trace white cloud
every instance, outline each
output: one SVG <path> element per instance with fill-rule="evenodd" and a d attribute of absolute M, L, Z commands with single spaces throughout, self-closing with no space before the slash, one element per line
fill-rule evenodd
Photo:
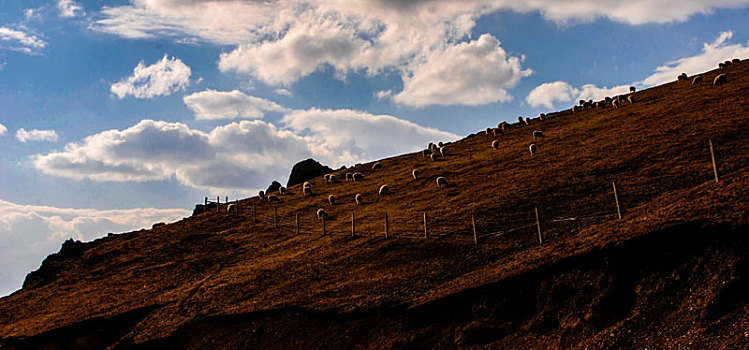
<path fill-rule="evenodd" d="M 0 124 L 0 136 L 4 136 L 7 135 L 7 127 L 6 127 L 2 124 Z"/>
<path fill-rule="evenodd" d="M 190 211 L 183 209 L 157 209 L 153 208 L 114 210 L 73 209 L 42 206 L 22 205 L 0 200 L 0 295 L 6 295 L 20 287 L 26 274 L 37 268 L 46 255 L 56 252 L 65 239 L 72 238 L 79 240 L 91 240 L 105 235 L 109 232 L 125 232 L 143 228 L 150 228 L 154 222 L 171 222 L 190 215 Z"/>
<path fill-rule="evenodd" d="M 729 41 L 734 33 L 730 31 L 720 33 L 716 39 L 711 43 L 705 43 L 701 52 L 697 55 L 681 58 L 675 61 L 667 63 L 656 68 L 654 73 L 637 84 L 648 86 L 658 85 L 675 80 L 678 75 L 684 72 L 691 76 L 692 75 L 717 68 L 717 63 L 736 58 L 745 58 L 749 57 L 749 42 L 745 44 L 730 44 Z"/>
<path fill-rule="evenodd" d="M 27 131 L 22 128 L 17 130 L 15 135 L 16 139 L 21 142 L 33 141 L 37 141 L 56 142 L 58 139 L 58 135 L 55 130 L 42 130 L 34 129 Z"/>
<path fill-rule="evenodd" d="M 153 64 L 148 66 L 142 61 L 134 68 L 133 75 L 111 85 L 111 92 L 121 99 L 129 95 L 141 99 L 148 99 L 156 97 L 169 95 L 179 90 L 184 90 L 190 83 L 191 69 L 178 58 L 169 58 L 165 54 L 162 59 Z"/>
<path fill-rule="evenodd" d="M 270 123 L 258 120 L 236 122 L 217 127 L 209 132 L 190 129 L 186 124 L 146 120 L 124 130 L 108 130 L 88 137 L 79 143 L 70 143 L 62 150 L 32 157 L 32 162 L 36 168 L 49 175 L 98 181 L 147 181 L 173 178 L 185 185 L 197 188 L 226 191 L 253 191 L 264 186 L 272 180 L 283 180 L 288 176 L 291 166 L 300 160 L 311 157 L 334 167 L 420 149 L 428 142 L 457 139 L 457 135 L 421 126 L 395 117 L 348 110 L 313 110 L 292 112 L 281 119 L 282 129 Z"/>
<path fill-rule="evenodd" d="M 282 95 L 291 97 L 292 95 L 291 91 L 287 90 L 289 89 L 280 88 L 275 90 L 275 93 L 279 95 Z"/>
<path fill-rule="evenodd" d="M 517 85 L 521 79 L 531 74 L 532 70 L 522 68 L 518 57 L 508 57 L 497 39 L 488 34 L 483 34 L 476 40 L 457 44 L 433 51 L 426 55 L 425 63 L 416 65 L 412 73 L 404 77 L 404 90 L 392 97 L 393 101 L 400 104 L 417 107 L 429 105 L 479 105 L 499 101 L 506 102 L 513 99 L 506 90 Z"/>
<path fill-rule="evenodd" d="M 82 16 L 86 14 L 82 6 L 73 0 L 58 0 L 56 5 L 59 11 L 60 16 L 66 18 L 72 18 Z"/>
<path fill-rule="evenodd" d="M 534 88 L 528 95 L 524 101 L 533 107 L 543 106 L 548 109 L 555 108 L 555 102 L 561 102 L 565 103 L 572 102 L 576 102 L 579 100 L 601 100 L 608 96 L 609 97 L 629 93 L 629 85 L 620 85 L 609 88 L 607 87 L 599 87 L 593 84 L 586 84 L 579 88 L 574 87 L 567 83 L 562 81 L 558 81 L 550 83 L 545 83 Z"/>
<path fill-rule="evenodd" d="M 0 48 L 4 48 L 29 54 L 38 54 L 40 50 L 47 46 L 47 42 L 35 36 L 22 31 L 16 30 L 6 27 L 0 26 Z"/>
<path fill-rule="evenodd" d="M 212 90 L 206 90 L 201 92 L 195 93 L 184 97 L 183 100 L 188 107 L 195 112 L 195 118 L 199 120 L 206 120 L 229 119 L 239 118 L 254 119 L 263 118 L 265 112 L 277 112 L 281 113 L 289 110 L 272 101 L 257 97 L 247 95 L 237 90 L 225 92 Z"/>

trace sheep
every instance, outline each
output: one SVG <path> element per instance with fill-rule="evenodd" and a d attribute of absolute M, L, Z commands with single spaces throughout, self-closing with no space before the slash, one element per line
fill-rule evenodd
<path fill-rule="evenodd" d="M 356 204 L 361 205 L 363 204 L 364 200 L 363 195 L 360 193 L 355 195 L 355 200 Z"/>
<path fill-rule="evenodd" d="M 312 193 L 311 187 L 303 187 L 303 195 L 306 196 L 311 195 Z"/>
<path fill-rule="evenodd" d="M 619 104 L 619 101 L 615 99 L 612 102 L 613 109 L 614 107 L 615 109 L 618 108 Z"/>
<path fill-rule="evenodd" d="M 235 210 L 235 204 L 229 204 L 227 207 L 227 212 L 231 212 L 231 211 Z"/>
<path fill-rule="evenodd" d="M 626 97 L 623 95 L 618 95 L 614 98 L 620 102 L 624 102 L 626 101 Z"/>
<path fill-rule="evenodd" d="M 445 147 L 441 147 L 440 149 L 439 147 L 439 152 L 441 156 L 445 156 L 447 151 L 446 152 Z"/>
<path fill-rule="evenodd" d="M 493 135 L 496 136 L 504 134 L 504 133 L 501 129 L 497 128 L 494 128 L 492 131 Z"/>
<path fill-rule="evenodd" d="M 590 101 L 586 101 L 583 103 L 583 107 L 586 108 L 591 108 L 593 107 L 593 103 L 592 100 L 588 100 Z"/>
<path fill-rule="evenodd" d="M 732 65 L 732 61 L 728 60 L 724 61 L 724 66 L 726 66 L 727 67 Z"/>
<path fill-rule="evenodd" d="M 303 184 L 303 188 L 311 187 L 311 183 L 309 182 L 304 182 Z"/>
<path fill-rule="evenodd" d="M 579 100 L 579 106 L 583 106 L 586 101 L 584 100 Z"/>
<path fill-rule="evenodd" d="M 598 101 L 596 102 L 595 102 L 594 106 L 597 108 L 605 108 L 605 102 L 603 101 Z"/>
<path fill-rule="evenodd" d="M 331 181 L 329 180 L 330 174 L 325 174 L 324 176 L 324 180 L 327 182 Z"/>
<path fill-rule="evenodd" d="M 537 151 L 537 147 L 536 147 L 535 143 L 531 143 L 529 146 L 529 150 L 531 154 L 531 156 L 535 155 L 536 151 Z"/>
<path fill-rule="evenodd" d="M 610 103 L 612 102 L 612 98 L 607 96 L 604 98 L 604 102 L 606 103 Z"/>
<path fill-rule="evenodd" d="M 261 190 L 258 193 L 258 194 L 260 198 L 264 198 L 265 196 L 265 192 Z"/>
<path fill-rule="evenodd" d="M 329 178 L 329 182 L 333 183 L 337 182 L 337 176 L 335 175 L 330 175 Z"/>
<path fill-rule="evenodd" d="M 436 161 L 439 157 L 438 158 L 437 154 L 430 154 L 432 155 L 430 157 L 431 161 Z"/>
<path fill-rule="evenodd" d="M 448 182 L 446 178 L 444 177 L 438 177 L 436 180 L 438 188 L 442 188 L 443 186 L 447 187 L 448 186 Z"/>
<path fill-rule="evenodd" d="M 362 181 L 364 178 L 363 174 L 357 172 L 353 174 L 353 181 Z"/>
<path fill-rule="evenodd" d="M 379 189 L 378 193 L 380 197 L 385 195 L 389 192 L 389 188 L 388 185 L 382 185 Z"/>
<path fill-rule="evenodd" d="M 534 131 L 533 131 L 532 135 L 534 139 L 539 138 L 544 138 L 545 136 L 543 132 L 538 130 Z"/>
<path fill-rule="evenodd" d="M 678 81 L 687 80 L 688 80 L 688 77 L 686 73 L 681 73 L 677 78 Z"/>
<path fill-rule="evenodd" d="M 504 132 L 507 130 L 508 130 L 512 127 L 506 122 L 502 122 L 499 124 L 499 128 Z"/>
<path fill-rule="evenodd" d="M 489 135 L 494 129 L 492 128 L 486 128 L 485 130 L 485 134 Z"/>
<path fill-rule="evenodd" d="M 582 111 L 582 107 L 576 105 L 572 107 L 572 111 L 573 113 L 577 112 Z"/>
<path fill-rule="evenodd" d="M 634 95 L 629 95 L 627 98 L 627 99 L 630 104 L 634 103 L 635 99 L 634 101 Z"/>
<path fill-rule="evenodd" d="M 444 143 L 442 142 L 438 142 L 437 146 L 441 148 L 442 147 L 444 146 Z"/>
<path fill-rule="evenodd" d="M 741 59 L 737 58 L 734 58 L 733 60 L 732 58 L 732 62 L 733 64 L 737 64 L 741 62 Z"/>
<path fill-rule="evenodd" d="M 345 177 L 346 181 L 352 181 L 353 179 L 353 174 L 349 172 L 347 173 L 345 173 Z"/>
<path fill-rule="evenodd" d="M 491 144 L 492 148 L 495 149 L 499 149 L 499 146 L 500 144 L 498 140 L 494 140 Z"/>
<path fill-rule="evenodd" d="M 727 75 L 725 74 L 720 74 L 716 76 L 713 82 L 715 86 L 720 85 L 726 83 L 727 83 Z"/>
<path fill-rule="evenodd" d="M 698 76 L 693 79 L 691 84 L 694 85 L 695 85 L 699 84 L 703 82 L 703 78 L 702 76 Z"/>
<path fill-rule="evenodd" d="M 335 205 L 336 197 L 333 195 L 329 195 L 328 198 L 328 200 L 331 205 Z"/>
<path fill-rule="evenodd" d="M 540 113 L 539 116 L 539 120 L 543 121 L 544 120 L 546 115 L 544 114 L 546 113 Z"/>
<path fill-rule="evenodd" d="M 428 148 L 426 149 L 433 150 L 434 146 L 435 147 L 434 143 L 429 143 L 428 146 Z"/>
<path fill-rule="evenodd" d="M 372 169 L 374 171 L 381 170 L 383 168 L 382 163 L 378 162 L 373 164 Z"/>
<path fill-rule="evenodd" d="M 326 211 L 324 209 L 320 208 L 321 209 L 318 209 L 316 213 L 318 218 L 319 219 L 323 219 L 328 217 L 328 215 Z"/>
<path fill-rule="evenodd" d="M 630 93 L 632 93 L 636 91 L 636 88 L 634 86 L 630 86 L 629 89 Z"/>
<path fill-rule="evenodd" d="M 413 169 L 411 173 L 413 178 L 416 179 L 419 177 L 420 173 L 418 169 Z"/>
<path fill-rule="evenodd" d="M 532 120 L 528 117 L 527 116 L 524 120 L 525 125 L 530 125 L 530 120 Z"/>
<path fill-rule="evenodd" d="M 268 195 L 267 198 L 268 202 L 271 203 L 280 203 L 280 198 L 278 196 L 274 195 Z"/>
<path fill-rule="evenodd" d="M 518 122 L 522 124 L 524 121 L 523 117 L 522 116 L 518 116 L 517 118 Z"/>
<path fill-rule="evenodd" d="M 287 192 L 287 188 L 282 186 L 282 187 L 279 188 L 279 194 L 284 195 L 286 195 L 288 191 Z"/>
<path fill-rule="evenodd" d="M 725 68 L 725 67 L 724 63 L 720 62 L 718 65 L 718 66 L 720 69 Z"/>
<path fill-rule="evenodd" d="M 432 154 L 432 151 L 428 149 L 424 150 L 423 149 L 422 154 L 423 156 L 428 157 Z"/>

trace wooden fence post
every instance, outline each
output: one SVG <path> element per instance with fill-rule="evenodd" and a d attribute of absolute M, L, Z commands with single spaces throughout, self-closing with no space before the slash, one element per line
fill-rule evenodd
<path fill-rule="evenodd" d="M 326 235 L 326 220 L 324 215 L 322 218 L 322 224 L 323 236 Z"/>
<path fill-rule="evenodd" d="M 296 234 L 299 235 L 299 230 L 300 232 L 299 226 L 298 213 L 295 212 L 295 220 Z"/>
<path fill-rule="evenodd" d="M 228 196 L 226 196 L 225 199 L 225 203 L 228 204 L 229 203 L 228 200 Z"/>
<path fill-rule="evenodd" d="M 538 211 L 537 207 L 534 207 L 536 219 L 538 234 L 539 244 L 542 244 L 542 234 L 539 217 Z"/>
<path fill-rule="evenodd" d="M 352 211 L 352 237 L 355 236 L 356 227 L 355 226 L 355 212 Z"/>
<path fill-rule="evenodd" d="M 709 143 L 712 161 L 713 169 L 714 170 L 715 182 L 717 183 L 719 182 L 719 178 L 716 161 L 714 149 L 713 144 L 711 139 L 710 138 Z"/>
<path fill-rule="evenodd" d="M 478 244 L 477 236 L 477 232 L 476 228 L 475 219 L 474 215 L 472 213 L 471 217 L 473 232 L 474 244 Z"/>
<path fill-rule="evenodd" d="M 427 217 L 427 213 L 425 211 L 423 215 L 424 227 L 424 238 L 427 239 L 428 237 Z"/>
<path fill-rule="evenodd" d="M 207 195 L 204 200 L 204 208 L 206 208 L 207 210 L 208 199 Z"/>
<path fill-rule="evenodd" d="M 278 228 L 278 224 L 277 211 L 277 207 L 274 207 L 274 227 L 277 228 Z"/>
<path fill-rule="evenodd" d="M 385 238 L 388 238 L 389 236 L 389 224 L 388 215 L 389 214 L 385 213 Z"/>
<path fill-rule="evenodd" d="M 220 196 L 217 196 L 217 207 L 216 211 L 217 213 L 221 210 L 219 210 L 220 206 Z"/>
<path fill-rule="evenodd" d="M 620 211 L 620 206 L 618 198 L 618 194 L 615 182 L 612 182 L 613 191 L 618 215 L 618 219 L 621 220 L 622 218 L 621 209 Z"/>

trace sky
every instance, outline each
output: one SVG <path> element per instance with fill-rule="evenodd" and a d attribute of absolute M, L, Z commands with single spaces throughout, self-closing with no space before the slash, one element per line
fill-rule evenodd
<path fill-rule="evenodd" d="M 630 84 L 641 89 L 671 81 L 683 71 L 690 75 L 716 68 L 718 61 L 749 57 L 749 0 L 594 0 L 481 0 L 213 0 L 0 1 L 0 296 L 18 290 L 27 272 L 36 269 L 46 255 L 57 251 L 65 239 L 93 240 L 110 232 L 124 232 L 184 218 L 204 196 L 250 197 L 276 180 L 286 183 L 292 164 L 310 157 L 334 168 L 420 150 L 429 142 L 455 140 L 503 121 L 571 107 L 579 99 L 598 99 L 628 91 Z"/>

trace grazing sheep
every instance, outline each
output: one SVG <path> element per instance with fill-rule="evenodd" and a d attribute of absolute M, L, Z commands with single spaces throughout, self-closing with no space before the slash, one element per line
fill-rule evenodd
<path fill-rule="evenodd" d="M 411 173 L 413 178 L 416 179 L 417 179 L 420 174 L 419 170 L 417 169 L 413 169 Z"/>
<path fill-rule="evenodd" d="M 363 174 L 359 173 L 354 173 L 353 176 L 353 181 L 362 181 L 364 178 Z"/>
<path fill-rule="evenodd" d="M 527 116 L 524 120 L 525 125 L 530 125 L 530 120 L 532 120 L 528 117 Z"/>
<path fill-rule="evenodd" d="M 447 151 L 446 152 L 445 147 L 441 147 L 440 149 L 439 147 L 439 152 L 441 156 L 445 156 Z"/>
<path fill-rule="evenodd" d="M 583 106 L 584 105 L 586 101 L 584 100 L 579 100 L 579 106 Z"/>
<path fill-rule="evenodd" d="M 577 112 L 582 111 L 582 107 L 580 106 L 575 105 L 574 107 L 573 105 L 572 111 L 573 113 Z"/>
<path fill-rule="evenodd" d="M 485 130 L 485 134 L 489 135 L 494 129 L 492 128 L 486 128 Z"/>
<path fill-rule="evenodd" d="M 591 108 L 593 107 L 593 103 L 591 99 L 590 101 L 586 101 L 583 103 L 583 107 L 586 108 Z"/>
<path fill-rule="evenodd" d="M 433 150 L 434 146 L 435 147 L 434 143 L 429 143 L 428 145 L 428 149 L 431 150 Z"/>
<path fill-rule="evenodd" d="M 335 175 L 331 175 L 329 178 L 331 183 L 333 183 L 337 182 L 337 176 Z"/>
<path fill-rule="evenodd" d="M 677 78 L 678 81 L 684 80 L 688 80 L 688 77 L 686 73 L 681 73 Z"/>
<path fill-rule="evenodd" d="M 725 66 L 721 61 L 718 65 L 718 66 L 720 69 L 725 68 Z"/>
<path fill-rule="evenodd" d="M 311 187 L 311 183 L 309 182 L 304 182 L 303 184 L 303 188 L 310 187 Z"/>
<path fill-rule="evenodd" d="M 544 138 L 545 136 L 543 132 L 538 130 L 534 131 L 533 131 L 532 135 L 534 139 L 539 138 Z"/>
<path fill-rule="evenodd" d="M 614 107 L 615 109 L 618 108 L 619 104 L 619 101 L 615 99 L 612 102 L 613 109 Z"/>
<path fill-rule="evenodd" d="M 728 60 L 727 60 L 725 61 L 724 62 L 724 66 L 730 66 L 732 65 L 732 61 Z"/>
<path fill-rule="evenodd" d="M 605 101 L 599 101 L 595 102 L 594 106 L 597 108 L 605 108 Z"/>
<path fill-rule="evenodd" d="M 518 116 L 517 121 L 518 119 L 518 122 L 522 124 L 524 121 L 523 117 L 522 116 Z"/>
<path fill-rule="evenodd" d="M 636 91 L 636 88 L 634 86 L 630 86 L 629 89 L 630 93 L 632 93 Z"/>
<path fill-rule="evenodd" d="M 448 182 L 446 178 L 444 177 L 438 177 L 436 180 L 438 188 L 442 188 L 443 186 L 447 187 L 448 186 Z"/>
<path fill-rule="evenodd" d="M 504 133 L 501 129 L 497 128 L 494 128 L 492 131 L 493 135 L 496 136 L 504 134 Z"/>
<path fill-rule="evenodd" d="M 703 78 L 702 76 L 698 76 L 693 79 L 691 84 L 694 85 L 695 85 L 699 84 L 703 82 Z"/>
<path fill-rule="evenodd" d="M 537 151 L 537 147 L 536 147 L 535 143 L 531 143 L 529 146 L 529 150 L 532 156 L 535 155 L 536 151 Z"/>
<path fill-rule="evenodd" d="M 324 209 L 320 208 L 321 209 L 318 209 L 316 213 L 318 218 L 319 219 L 323 219 L 328 217 L 328 215 L 326 211 Z"/>
<path fill-rule="evenodd" d="M 229 204 L 227 207 L 227 212 L 230 212 L 234 210 L 235 208 L 235 204 Z"/>
<path fill-rule="evenodd" d="M 330 181 L 329 177 L 330 179 L 330 174 L 326 174 L 324 175 L 324 179 L 327 183 L 328 182 Z"/>
<path fill-rule="evenodd" d="M 383 168 L 382 163 L 378 162 L 373 164 L 372 169 L 374 171 L 381 170 Z"/>
<path fill-rule="evenodd" d="M 265 192 L 261 190 L 258 193 L 258 194 L 260 198 L 264 198 L 265 196 Z"/>
<path fill-rule="evenodd" d="M 280 198 L 278 196 L 274 195 L 268 195 L 267 198 L 268 202 L 273 203 L 280 203 Z"/>
<path fill-rule="evenodd" d="M 629 95 L 627 98 L 627 99 L 630 104 L 634 103 L 635 99 L 634 100 L 634 95 Z"/>
<path fill-rule="evenodd" d="M 604 98 L 604 102 L 606 103 L 610 103 L 612 102 L 612 98 L 607 96 L 607 97 Z"/>
<path fill-rule="evenodd" d="M 620 102 L 624 102 L 626 101 L 626 97 L 623 95 L 618 95 L 614 98 Z"/>
<path fill-rule="evenodd" d="M 437 146 L 441 148 L 442 147 L 444 146 L 444 143 L 442 142 L 438 142 Z"/>
<path fill-rule="evenodd" d="M 737 58 L 734 58 L 733 60 L 732 58 L 732 62 L 733 64 L 737 64 L 741 62 L 741 59 Z"/>
<path fill-rule="evenodd" d="M 312 193 L 311 187 L 303 187 L 303 195 L 306 196 L 311 195 Z"/>
<path fill-rule="evenodd" d="M 355 202 L 359 205 L 363 204 L 364 198 L 363 200 L 363 195 L 359 193 L 355 195 Z"/>
<path fill-rule="evenodd" d="M 349 172 L 350 173 L 345 173 L 345 177 L 346 181 L 352 181 L 353 179 L 353 174 Z"/>
<path fill-rule="evenodd" d="M 539 120 L 543 121 L 544 120 L 546 115 L 544 114 L 546 113 L 540 113 L 539 116 Z"/>
<path fill-rule="evenodd" d="M 718 74 L 720 75 L 716 76 L 713 82 L 715 86 L 720 85 L 726 83 L 727 83 L 727 75 L 725 74 Z"/>
<path fill-rule="evenodd" d="M 378 194 L 380 195 L 378 196 L 383 196 L 389 192 L 389 188 L 388 185 L 382 185 L 379 189 Z"/>
<path fill-rule="evenodd" d="M 495 149 L 499 149 L 499 146 L 500 144 L 498 140 L 494 140 L 491 144 L 492 148 Z"/>
<path fill-rule="evenodd" d="M 336 197 L 333 195 L 329 195 L 328 200 L 331 205 L 335 205 Z"/>
<path fill-rule="evenodd" d="M 506 122 L 502 122 L 499 124 L 499 128 L 504 132 L 507 130 L 508 130 L 512 127 Z"/>
<path fill-rule="evenodd" d="M 423 156 L 428 157 L 432 154 L 432 151 L 428 149 L 424 150 L 423 149 L 422 154 Z"/>
<path fill-rule="evenodd" d="M 279 188 L 279 194 L 284 195 L 286 195 L 288 193 L 287 188 L 282 186 L 282 187 Z"/>
<path fill-rule="evenodd" d="M 431 161 L 436 161 L 438 158 L 437 154 L 432 153 L 430 157 Z"/>

